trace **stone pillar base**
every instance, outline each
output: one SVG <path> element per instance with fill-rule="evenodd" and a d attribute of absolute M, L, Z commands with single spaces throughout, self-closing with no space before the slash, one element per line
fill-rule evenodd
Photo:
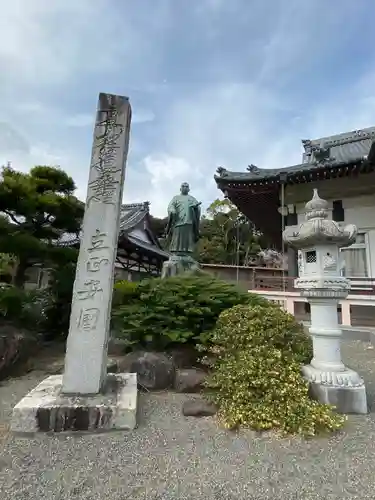
<path fill-rule="evenodd" d="M 137 398 L 137 376 L 134 372 L 108 375 L 103 393 L 99 394 L 83 396 L 61 394 L 62 380 L 62 375 L 54 375 L 47 378 L 29 393 L 14 407 L 11 422 L 11 430 L 18 434 L 28 434 L 38 432 L 48 432 L 79 431 L 100 432 L 112 430 L 133 430 L 136 426 Z"/>
<path fill-rule="evenodd" d="M 172 255 L 169 259 L 163 263 L 163 266 L 161 276 L 163 278 L 165 278 L 179 275 L 186 272 L 194 272 L 200 269 L 199 264 L 191 256 L 187 255 Z"/>
<path fill-rule="evenodd" d="M 302 369 L 303 374 L 310 384 L 309 391 L 311 397 L 321 403 L 335 406 L 337 412 L 344 414 L 367 414 L 368 412 L 366 389 L 363 379 L 354 371 L 347 368 L 343 371 L 333 372 L 326 372 L 316 369 L 310 365 L 305 365 Z"/>

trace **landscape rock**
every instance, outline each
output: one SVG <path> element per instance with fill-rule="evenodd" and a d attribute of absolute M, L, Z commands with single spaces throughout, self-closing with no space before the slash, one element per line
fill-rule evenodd
<path fill-rule="evenodd" d="M 109 357 L 107 360 L 107 373 L 113 374 L 118 372 L 118 359 Z"/>
<path fill-rule="evenodd" d="M 198 369 L 194 368 L 186 369 L 177 370 L 176 372 L 174 388 L 177 392 L 184 393 L 195 393 L 200 392 L 203 383 L 207 375 L 203 370 Z"/>
<path fill-rule="evenodd" d="M 116 338 L 113 333 L 108 344 L 108 355 L 111 356 L 119 356 L 123 355 L 126 351 L 127 344 L 126 341 Z"/>
<path fill-rule="evenodd" d="M 194 346 L 188 345 L 183 345 L 181 346 L 175 347 L 168 350 L 168 353 L 173 361 L 176 368 L 180 369 L 193 367 L 197 362 L 198 357 L 198 353 Z"/>
<path fill-rule="evenodd" d="M 166 354 L 157 352 L 137 351 L 126 355 L 120 360 L 118 362 L 118 373 L 129 372 L 137 372 L 139 387 L 150 391 L 155 390 L 163 390 L 173 387 L 175 376 L 175 367 L 173 361 Z"/>
<path fill-rule="evenodd" d="M 10 325 L 2 325 L 0 328 L 0 381 L 10 375 L 23 364 L 28 362 L 31 357 L 35 354 L 38 344 L 38 340 L 36 336 L 20 330 Z"/>
<path fill-rule="evenodd" d="M 192 399 L 194 400 L 189 400 L 184 403 L 182 408 L 182 412 L 184 416 L 188 416 L 203 417 L 212 416 L 216 414 L 217 410 L 216 406 L 212 403 L 208 402 L 203 399 Z"/>

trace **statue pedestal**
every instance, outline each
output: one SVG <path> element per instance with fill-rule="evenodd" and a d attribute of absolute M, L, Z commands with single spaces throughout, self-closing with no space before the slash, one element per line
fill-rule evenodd
<path fill-rule="evenodd" d="M 162 270 L 161 277 L 164 278 L 180 275 L 187 272 L 194 272 L 200 269 L 198 262 L 193 259 L 190 255 L 172 255 L 168 260 L 164 262 Z"/>

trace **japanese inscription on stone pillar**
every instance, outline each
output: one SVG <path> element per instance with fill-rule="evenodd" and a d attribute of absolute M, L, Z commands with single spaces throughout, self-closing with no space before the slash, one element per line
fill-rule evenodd
<path fill-rule="evenodd" d="M 62 393 L 88 394 L 97 393 L 102 389 L 106 374 L 107 352 L 114 273 L 114 266 L 117 250 L 121 204 L 129 137 L 131 114 L 130 104 L 127 98 L 108 94 L 100 94 L 94 134 L 93 147 L 80 249 L 73 292 L 72 307 L 63 381 Z"/>

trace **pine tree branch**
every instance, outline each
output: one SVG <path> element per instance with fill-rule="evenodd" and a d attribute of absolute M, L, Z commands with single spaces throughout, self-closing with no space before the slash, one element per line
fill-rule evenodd
<path fill-rule="evenodd" d="M 14 216 L 14 215 L 6 210 L 3 210 L 3 211 L 12 221 L 18 225 L 22 225 L 21 224 Z"/>

